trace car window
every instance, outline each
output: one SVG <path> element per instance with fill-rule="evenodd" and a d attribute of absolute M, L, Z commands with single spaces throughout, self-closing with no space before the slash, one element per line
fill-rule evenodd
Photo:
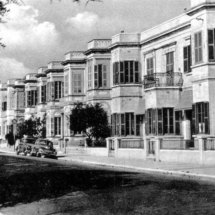
<path fill-rule="evenodd" d="M 33 139 L 26 139 L 27 144 L 28 143 L 33 143 L 31 144 L 35 143 L 35 140 Z"/>

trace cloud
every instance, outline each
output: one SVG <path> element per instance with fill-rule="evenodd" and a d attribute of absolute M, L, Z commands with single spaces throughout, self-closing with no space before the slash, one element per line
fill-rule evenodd
<path fill-rule="evenodd" d="M 9 6 L 10 11 L 6 18 L 6 24 L 2 25 L 0 32 L 2 38 L 2 41 L 6 46 L 9 50 L 18 49 L 21 51 L 39 51 L 44 50 L 48 48 L 52 48 L 52 46 L 58 42 L 59 36 L 54 24 L 46 21 L 41 23 L 38 22 L 39 13 L 36 9 L 31 6 L 22 5 L 24 6 L 18 6 L 13 4 Z"/>
<path fill-rule="evenodd" d="M 86 32 L 92 29 L 96 24 L 99 20 L 99 16 L 97 14 L 90 12 L 82 12 L 84 13 L 79 13 L 74 17 L 68 18 L 66 21 L 67 24 L 69 24 L 69 28 L 75 31 L 76 30 L 78 30 L 80 32 Z"/>
<path fill-rule="evenodd" d="M 0 66 L 1 82 L 5 82 L 10 78 L 22 78 L 27 74 L 33 72 L 30 69 L 26 68 L 22 62 L 20 62 L 13 58 L 0 58 Z"/>

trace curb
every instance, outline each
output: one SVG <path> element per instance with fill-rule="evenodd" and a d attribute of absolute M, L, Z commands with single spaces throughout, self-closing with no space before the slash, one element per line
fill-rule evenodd
<path fill-rule="evenodd" d="M 7 153 L 12 154 L 16 154 L 16 152 L 6 151 L 0 149 L 0 153 Z"/>
<path fill-rule="evenodd" d="M 107 167 L 124 169 L 136 171 L 141 172 L 145 172 L 159 174 L 164 174 L 170 176 L 180 177 L 184 177 L 190 179 L 195 179 L 204 180 L 208 181 L 215 182 L 215 176 L 213 175 L 200 174 L 196 173 L 191 173 L 180 171 L 169 170 L 159 169 L 145 168 L 139 167 L 135 167 L 124 165 L 112 164 L 102 163 L 90 161 L 86 161 L 78 159 L 74 159 L 58 158 L 60 160 L 76 162 L 83 163 L 90 165 L 103 166 Z"/>
<path fill-rule="evenodd" d="M 140 167 L 136 167 L 125 165 L 112 164 L 96 162 L 92 161 L 88 161 L 77 159 L 73 159 L 65 157 L 61 158 L 59 156 L 58 160 L 75 162 L 82 163 L 89 165 L 104 166 L 102 167 L 116 168 L 125 169 L 133 171 L 152 173 L 156 174 L 179 177 L 183 177 L 189 179 L 196 179 L 208 181 L 215 182 L 215 175 L 210 175 L 194 173 L 180 171 L 168 170 L 162 169 L 144 168 Z M 0 153 L 16 154 L 15 153 L 15 152 L 1 150 L 0 148 Z"/>

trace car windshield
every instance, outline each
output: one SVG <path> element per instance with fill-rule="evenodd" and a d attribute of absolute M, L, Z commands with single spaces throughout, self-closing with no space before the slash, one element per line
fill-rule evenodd
<path fill-rule="evenodd" d="M 51 146 L 49 147 L 53 146 L 53 143 L 50 141 L 44 140 L 40 140 L 38 144 L 41 145 L 42 145 Z"/>

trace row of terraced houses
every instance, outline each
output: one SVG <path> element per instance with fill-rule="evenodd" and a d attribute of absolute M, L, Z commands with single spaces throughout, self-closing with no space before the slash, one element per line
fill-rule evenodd
<path fill-rule="evenodd" d="M 122 32 L 109 39 L 95 39 L 87 43 L 87 51 L 73 51 L 66 54 L 63 61 L 55 62 L 50 62 L 47 66 L 39 68 L 37 73 L 28 74 L 22 79 L 11 79 L 0 86 L 0 138 L 3 143 L 6 133 L 16 124 L 34 115 L 42 117 L 46 113 L 47 121 L 47 138 L 53 140 L 60 151 L 79 146 L 81 141 L 85 138 L 81 133 L 70 132 L 67 118 L 75 102 L 93 103 L 97 102 L 101 103 L 108 114 L 112 129 L 112 136 L 107 139 L 107 148 L 85 148 L 86 153 L 97 155 L 125 157 L 126 158 L 154 159 L 158 161 L 168 161 L 202 163 L 208 163 L 215 162 L 215 17 L 215 0 L 191 0 L 191 8 L 187 9 L 182 15 L 141 33 L 126 33 Z"/>

